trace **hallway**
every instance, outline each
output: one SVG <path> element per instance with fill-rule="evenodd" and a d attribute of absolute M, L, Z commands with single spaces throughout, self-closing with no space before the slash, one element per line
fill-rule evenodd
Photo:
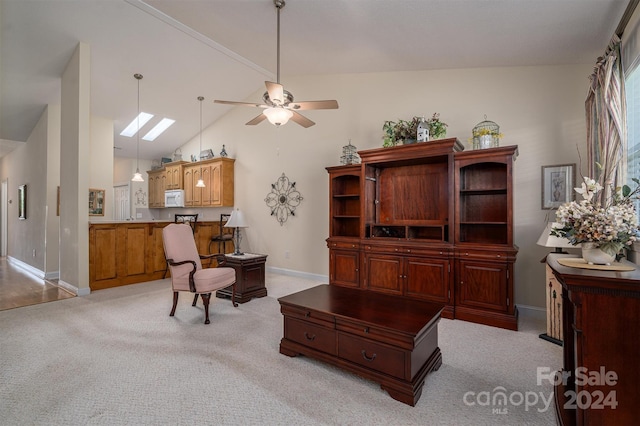
<path fill-rule="evenodd" d="M 10 264 L 5 257 L 0 257 L 0 310 L 4 310 L 75 297 L 75 295 L 45 280 L 37 278 L 23 270 Z"/>

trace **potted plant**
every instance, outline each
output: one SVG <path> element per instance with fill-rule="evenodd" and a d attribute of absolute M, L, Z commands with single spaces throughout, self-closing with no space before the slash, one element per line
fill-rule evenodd
<path fill-rule="evenodd" d="M 446 128 L 448 125 L 440 120 L 440 113 L 434 113 L 432 117 L 427 120 L 429 127 L 429 133 L 431 139 L 440 139 L 446 137 Z"/>
<path fill-rule="evenodd" d="M 390 147 L 405 143 L 415 143 L 417 136 L 417 131 L 418 125 L 422 118 L 416 116 L 410 121 L 400 119 L 396 122 L 392 121 L 385 121 L 383 128 L 383 147 Z M 432 117 L 427 120 L 429 127 L 431 139 L 436 139 L 443 138 L 446 134 L 446 130 L 447 124 L 439 120 L 439 113 L 434 113 Z"/>
<path fill-rule="evenodd" d="M 410 121 L 400 119 L 396 122 L 392 121 L 385 121 L 383 128 L 384 135 L 383 136 L 383 147 L 390 147 L 398 145 L 398 144 L 415 142 L 417 134 L 417 127 L 420 121 L 420 117 L 415 117 Z"/>

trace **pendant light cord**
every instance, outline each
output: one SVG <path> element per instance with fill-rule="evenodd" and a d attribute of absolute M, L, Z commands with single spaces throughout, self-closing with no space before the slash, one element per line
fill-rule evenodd
<path fill-rule="evenodd" d="M 200 138 L 199 145 L 200 151 L 198 154 L 198 160 L 201 161 L 200 157 L 202 150 L 202 102 L 204 99 L 204 97 L 200 96 L 197 98 L 200 102 Z M 202 174 L 202 167 L 200 164 L 200 177 L 201 181 L 203 179 Z"/>
<path fill-rule="evenodd" d="M 138 84 L 137 85 L 137 110 L 138 108 L 137 125 L 138 130 L 137 133 L 137 145 L 136 168 L 136 172 L 139 173 L 139 151 L 140 129 L 140 80 L 144 77 L 140 74 L 135 74 L 134 76 L 137 80 Z"/>

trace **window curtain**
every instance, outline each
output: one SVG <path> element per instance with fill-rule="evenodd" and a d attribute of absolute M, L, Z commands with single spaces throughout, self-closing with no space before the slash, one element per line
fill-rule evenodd
<path fill-rule="evenodd" d="M 615 187 L 624 183 L 626 164 L 624 160 L 626 156 L 626 106 L 624 86 L 624 72 L 622 67 L 620 38 L 615 34 L 604 55 L 598 59 L 594 68 L 594 72 L 590 77 L 590 86 L 585 104 L 586 110 L 588 161 L 588 176 L 598 181 L 605 189 L 598 194 L 602 203 L 611 195 L 611 186 Z"/>

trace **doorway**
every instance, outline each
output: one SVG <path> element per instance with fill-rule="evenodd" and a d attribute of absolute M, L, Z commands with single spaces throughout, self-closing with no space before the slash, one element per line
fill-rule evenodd
<path fill-rule="evenodd" d="M 129 184 L 114 186 L 114 220 L 126 220 L 131 219 L 130 202 L 130 189 Z"/>
<path fill-rule="evenodd" d="M 8 180 L 6 179 L 1 183 L 0 194 L 0 256 L 6 257 L 7 253 L 8 229 Z"/>

